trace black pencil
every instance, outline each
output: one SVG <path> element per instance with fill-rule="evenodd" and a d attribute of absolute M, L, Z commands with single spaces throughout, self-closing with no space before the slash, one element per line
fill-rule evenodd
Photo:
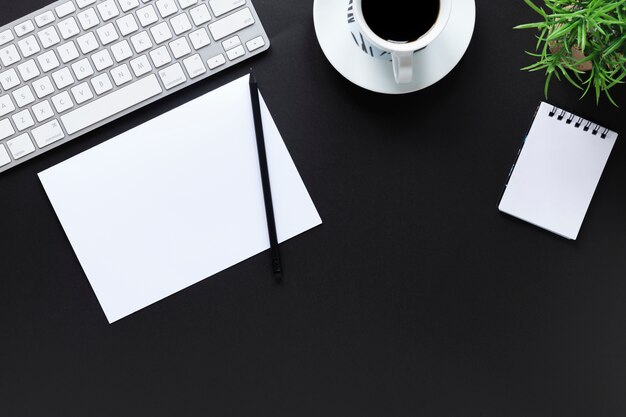
<path fill-rule="evenodd" d="M 263 193 L 268 230 L 270 242 L 270 249 L 272 264 L 272 270 L 277 280 L 282 279 L 282 267 L 279 250 L 276 229 L 272 199 L 270 182 L 263 129 L 260 109 L 258 88 L 255 76 L 251 70 L 249 84 L 255 130 Z"/>

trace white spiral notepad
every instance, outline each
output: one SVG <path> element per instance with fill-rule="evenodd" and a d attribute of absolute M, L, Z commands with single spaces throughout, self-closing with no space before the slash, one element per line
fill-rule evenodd
<path fill-rule="evenodd" d="M 542 101 L 537 110 L 533 122 L 515 163 L 511 169 L 508 180 L 498 207 L 500 211 L 521 219 L 572 240 L 576 239 L 598 183 L 618 135 L 614 132 L 593 122 L 546 103 Z"/>

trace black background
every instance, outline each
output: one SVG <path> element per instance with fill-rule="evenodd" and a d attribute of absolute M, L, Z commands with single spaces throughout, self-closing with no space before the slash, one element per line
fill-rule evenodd
<path fill-rule="evenodd" d="M 466 56 L 449 76 L 423 91 L 400 96 L 378 95 L 351 84 L 333 69 L 319 48 L 314 31 L 311 0 L 253 0 L 273 45 L 267 52 L 0 175 L 0 416 L 8 416 L 461 416 L 625 416 L 626 410 L 626 149 L 619 138 L 576 241 L 569 241 L 500 213 L 496 207 L 504 181 L 539 101 L 543 99 L 543 74 L 519 71 L 533 60 L 523 52 L 534 47 L 533 31 L 513 31 L 512 26 L 538 19 L 522 0 L 477 0 L 477 28 Z M 109 325 L 35 174 L 246 73 L 251 65 L 255 69 L 261 91 L 325 224 L 281 245 L 286 281 L 278 287 L 272 279 L 267 251 L 113 324 Z M 624 112 L 603 100 L 598 106 L 567 84 L 553 84 L 548 101 L 626 134 Z M 3 25 L 47 4 L 45 0 L 3 1 L 0 20 Z M 615 98 L 626 107 L 626 87 L 615 88 Z"/>

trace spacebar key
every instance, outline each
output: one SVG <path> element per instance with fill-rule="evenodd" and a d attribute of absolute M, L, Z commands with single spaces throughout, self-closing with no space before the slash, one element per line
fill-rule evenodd
<path fill-rule="evenodd" d="M 68 134 L 72 134 L 95 124 L 105 119 L 144 101 L 162 92 L 162 89 L 155 75 L 151 75 L 115 91 L 110 94 L 89 103 L 71 112 L 61 116 L 61 120 Z"/>

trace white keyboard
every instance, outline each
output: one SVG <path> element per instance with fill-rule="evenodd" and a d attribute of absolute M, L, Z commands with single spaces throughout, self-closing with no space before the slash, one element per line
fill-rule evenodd
<path fill-rule="evenodd" d="M 0 173 L 122 116 L 263 51 L 269 47 L 269 41 L 250 0 L 59 0 L 44 8 L 0 28 Z"/>

